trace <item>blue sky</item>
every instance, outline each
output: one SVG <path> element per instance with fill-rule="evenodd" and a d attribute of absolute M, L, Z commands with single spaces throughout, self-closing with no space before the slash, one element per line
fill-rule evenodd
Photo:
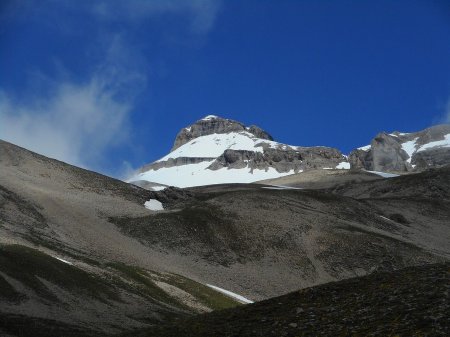
<path fill-rule="evenodd" d="M 208 114 L 214 114 L 263 127 L 280 142 L 302 146 L 323 145 L 336 147 L 347 153 L 355 147 L 367 144 L 379 131 L 416 131 L 439 123 L 450 122 L 450 1 L 327 1 L 249 0 L 245 1 L 179 0 L 150 1 L 138 0 L 93 1 L 45 0 L 7 0 L 0 3 L 0 137 L 45 155 L 118 177 L 124 176 L 130 170 L 165 155 L 170 148 L 179 129 Z"/>

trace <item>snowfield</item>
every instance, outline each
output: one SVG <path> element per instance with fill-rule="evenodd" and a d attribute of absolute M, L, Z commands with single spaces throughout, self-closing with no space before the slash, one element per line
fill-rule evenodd
<path fill-rule="evenodd" d="M 144 180 L 156 182 L 163 184 L 182 188 L 187 187 L 227 183 L 250 183 L 255 181 L 276 178 L 296 173 L 292 171 L 281 173 L 274 168 L 270 168 L 266 171 L 256 169 L 252 172 L 250 168 L 234 169 L 223 168 L 218 170 L 213 170 L 207 169 L 214 160 L 197 163 L 158 169 L 160 170 L 150 170 L 139 174 L 132 180 Z"/>
<path fill-rule="evenodd" d="M 448 135 L 445 135 L 443 140 L 435 141 L 431 142 L 427 144 L 422 145 L 417 151 L 418 152 L 420 152 L 428 149 L 437 147 L 442 148 L 450 147 L 450 134 L 446 134 Z"/>
<path fill-rule="evenodd" d="M 417 137 L 413 140 L 402 143 L 402 149 L 407 153 L 409 157 L 407 161 L 409 163 L 411 163 L 411 160 L 413 155 L 416 151 L 416 142 L 418 139 L 418 137 Z"/>
<path fill-rule="evenodd" d="M 263 153 L 263 143 L 272 148 L 279 148 L 286 149 L 291 148 L 295 150 L 296 146 L 291 146 L 272 141 L 260 139 L 247 132 L 243 131 L 241 132 L 233 132 L 225 134 L 212 134 L 198 137 L 181 146 L 167 155 L 156 161 L 158 162 L 162 162 L 172 158 L 188 157 L 205 158 L 216 158 L 223 154 L 227 149 L 234 150 L 239 150 L 257 152 Z"/>

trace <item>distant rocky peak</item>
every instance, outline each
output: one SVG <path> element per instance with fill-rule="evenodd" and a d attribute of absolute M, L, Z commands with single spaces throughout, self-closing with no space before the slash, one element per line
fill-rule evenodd
<path fill-rule="evenodd" d="M 176 137 L 174 145 L 171 151 L 175 150 L 181 146 L 196 138 L 212 134 L 224 134 L 232 132 L 241 132 L 245 131 L 252 134 L 258 138 L 272 141 L 273 139 L 271 135 L 262 129 L 254 125 L 247 127 L 242 123 L 229 119 L 223 118 L 213 115 L 208 115 L 191 125 L 180 130 Z"/>

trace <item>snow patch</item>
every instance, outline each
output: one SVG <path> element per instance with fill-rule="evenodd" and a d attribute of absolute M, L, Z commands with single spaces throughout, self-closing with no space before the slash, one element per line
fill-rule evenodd
<path fill-rule="evenodd" d="M 149 190 L 154 191 L 161 191 L 166 189 L 168 187 L 166 186 L 152 186 L 154 187 L 150 187 Z"/>
<path fill-rule="evenodd" d="M 60 261 L 69 265 L 73 265 L 74 264 L 70 262 L 61 258 L 54 256 L 53 256 L 54 258 Z"/>
<path fill-rule="evenodd" d="M 224 289 L 218 287 L 213 285 L 207 284 L 205 285 L 215 290 L 224 294 L 237 300 L 242 303 L 251 304 L 249 303 L 254 303 L 254 302 L 240 295 Z"/>
<path fill-rule="evenodd" d="M 348 162 L 343 162 L 339 163 L 336 167 L 336 169 L 350 169 L 350 163 Z"/>
<path fill-rule="evenodd" d="M 371 145 L 368 145 L 360 147 L 359 146 L 358 150 L 361 150 L 366 152 L 370 150 L 371 149 Z"/>
<path fill-rule="evenodd" d="M 208 115 L 203 118 L 200 120 L 210 120 L 219 118 L 218 116 L 214 115 Z"/>
<path fill-rule="evenodd" d="M 161 202 L 155 199 L 150 199 L 144 203 L 145 208 L 146 208 L 153 211 L 157 211 L 164 210 L 163 206 Z"/>
<path fill-rule="evenodd" d="M 446 134 L 448 135 L 445 135 L 443 140 L 434 141 L 427 144 L 422 145 L 417 151 L 418 152 L 420 152 L 428 149 L 437 147 L 441 148 L 450 147 L 450 134 Z"/>
<path fill-rule="evenodd" d="M 413 155 L 416 150 L 416 146 L 417 146 L 416 142 L 418 139 L 418 137 L 417 136 L 414 140 L 408 141 L 401 144 L 403 150 L 407 153 L 409 157 L 407 160 L 408 163 L 411 163 L 411 160 Z"/>

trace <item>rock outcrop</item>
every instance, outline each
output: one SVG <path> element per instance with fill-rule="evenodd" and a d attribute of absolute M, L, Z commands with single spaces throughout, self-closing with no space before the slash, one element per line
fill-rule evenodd
<path fill-rule="evenodd" d="M 246 131 L 261 139 L 273 140 L 272 136 L 265 131 L 258 127 L 253 125 L 249 127 L 245 127 L 245 125 L 239 122 L 229 119 L 221 118 L 213 115 L 209 115 L 199 120 L 195 123 L 181 130 L 177 135 L 171 151 L 175 150 L 181 146 L 198 137 L 217 133 L 218 134 L 223 134 L 233 132 L 239 132 Z"/>
<path fill-rule="evenodd" d="M 350 154 L 348 158 L 352 168 L 360 168 L 368 170 L 391 172 L 399 172 L 422 171 L 428 168 L 444 166 L 450 164 L 450 124 L 434 126 L 418 132 L 410 133 L 393 132 L 389 134 L 384 132 L 380 133 L 372 140 L 370 145 L 357 149 L 353 150 Z"/>

